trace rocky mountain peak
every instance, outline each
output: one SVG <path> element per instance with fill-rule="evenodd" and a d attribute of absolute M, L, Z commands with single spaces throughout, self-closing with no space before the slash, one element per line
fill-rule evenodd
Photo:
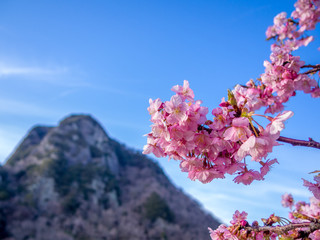
<path fill-rule="evenodd" d="M 0 168 L 0 239 L 13 240 L 81 240 L 86 239 L 105 240 L 119 240 L 123 239 L 142 240 L 155 239 L 153 240 L 171 239 L 178 240 L 209 239 L 208 226 L 215 228 L 220 223 L 203 210 L 200 205 L 174 186 L 155 162 L 138 151 L 132 150 L 109 137 L 99 123 L 89 115 L 71 115 L 60 122 L 57 127 L 36 126 L 28 133 L 4 166 Z"/>
<path fill-rule="evenodd" d="M 91 145 L 102 144 L 105 142 L 108 142 L 109 137 L 107 135 L 105 131 L 98 122 L 98 121 L 94 119 L 91 115 L 69 115 L 71 116 L 67 117 L 61 121 L 58 127 L 59 128 L 63 131 L 71 133 L 74 131 L 79 131 L 82 135 L 87 143 L 87 144 Z"/>
<path fill-rule="evenodd" d="M 47 159 L 58 159 L 62 156 L 72 164 L 79 163 L 83 163 L 83 164 L 91 162 L 108 165 L 112 173 L 117 174 L 118 170 L 118 162 L 115 155 L 111 149 L 109 137 L 99 123 L 90 115 L 72 115 L 62 120 L 57 127 L 35 126 L 27 135 L 11 157 L 9 159 L 7 163 L 15 172 L 35 164 L 42 164 L 43 161 Z"/>

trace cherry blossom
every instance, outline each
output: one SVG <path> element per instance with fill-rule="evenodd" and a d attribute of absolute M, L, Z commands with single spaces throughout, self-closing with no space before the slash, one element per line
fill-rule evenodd
<path fill-rule="evenodd" d="M 177 86 L 172 87 L 172 89 L 171 90 L 175 92 L 181 97 L 190 101 L 191 102 L 193 102 L 194 96 L 193 90 L 189 88 L 189 82 L 186 80 L 184 80 L 184 82 L 183 86 L 175 85 Z"/>
<path fill-rule="evenodd" d="M 291 194 L 286 193 L 282 196 L 282 200 L 281 203 L 283 207 L 289 207 L 291 210 L 292 206 L 293 208 L 294 202 L 293 198 Z"/>
<path fill-rule="evenodd" d="M 316 198 L 320 200 L 320 176 L 315 176 L 314 179 L 316 182 L 317 183 L 312 183 L 304 179 L 303 178 L 304 183 L 303 185 L 307 187 L 308 187 L 309 190 L 313 193 Z"/>
<path fill-rule="evenodd" d="M 270 127 L 270 134 L 277 134 L 282 131 L 285 127 L 284 122 L 285 121 L 293 116 L 293 112 L 291 111 L 284 111 L 276 116 L 276 117 L 271 120 Z"/>
<path fill-rule="evenodd" d="M 208 183 L 218 178 L 225 178 L 226 174 L 234 175 L 234 183 L 248 185 L 255 181 L 263 180 L 273 166 L 280 162 L 276 159 L 267 158 L 275 146 L 279 146 L 281 142 L 310 147 L 320 148 L 320 144 L 311 139 L 307 141 L 286 138 L 280 135 L 284 128 L 287 121 L 293 116 L 293 111 L 285 110 L 285 104 L 300 91 L 310 95 L 314 98 L 320 97 L 319 76 L 320 64 L 312 65 L 306 64 L 304 60 L 293 54 L 301 47 L 306 47 L 315 38 L 311 35 L 307 35 L 306 31 L 313 30 L 320 21 L 320 0 L 298 0 L 295 4 L 295 9 L 290 16 L 284 12 L 277 15 L 273 20 L 273 26 L 268 27 L 266 33 L 267 39 L 276 41 L 271 46 L 271 52 L 268 60 L 263 63 L 265 70 L 256 81 L 250 80 L 244 85 L 238 84 L 232 89 L 228 90 L 227 98 L 223 97 L 219 105 L 211 110 L 202 105 L 202 100 L 195 100 L 195 95 L 188 81 L 184 80 L 183 85 L 174 85 L 171 90 L 175 93 L 170 100 L 162 102 L 159 98 L 155 100 L 150 99 L 148 110 L 152 121 L 151 132 L 147 134 L 147 145 L 144 146 L 143 153 L 148 154 L 152 153 L 157 157 L 165 157 L 179 161 L 181 171 L 186 172 L 190 180 L 197 180 L 203 183 Z M 315 184 L 303 179 L 304 185 L 314 194 L 309 203 L 299 202 L 295 203 L 291 194 L 283 194 L 281 203 L 285 207 L 294 208 L 289 214 L 289 220 L 272 214 L 267 219 L 262 219 L 264 226 L 260 226 L 256 220 L 251 224 L 246 221 L 247 213 L 236 211 L 231 222 L 231 226 L 221 225 L 215 230 L 209 229 L 211 239 L 277 239 L 300 239 L 307 237 L 320 240 L 320 175 L 314 176 Z M 267 122 L 259 121 L 259 117 L 263 117 Z M 207 116 L 210 111 L 213 116 Z M 314 224 L 318 224 L 315 230 Z"/>
<path fill-rule="evenodd" d="M 233 220 L 230 221 L 231 225 L 232 224 L 240 223 L 242 220 L 246 220 L 247 218 L 248 213 L 244 212 L 244 211 L 240 213 L 238 210 L 236 210 L 233 216 Z"/>
<path fill-rule="evenodd" d="M 240 141 L 244 142 L 247 140 L 248 136 L 252 135 L 252 133 L 248 127 L 249 126 L 249 122 L 248 118 L 242 117 L 238 118 L 233 119 L 232 123 L 232 127 L 228 128 L 224 133 L 224 135 L 223 135 L 225 140 L 229 140 L 233 142 L 237 142 Z"/>

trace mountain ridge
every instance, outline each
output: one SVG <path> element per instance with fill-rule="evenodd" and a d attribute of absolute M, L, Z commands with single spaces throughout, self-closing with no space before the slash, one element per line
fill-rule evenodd
<path fill-rule="evenodd" d="M 4 166 L 0 168 L 0 220 L 0 239 L 14 240 L 27 239 L 49 240 L 54 239 L 68 240 L 105 239 L 209 239 L 207 227 L 217 227 L 219 222 L 211 216 L 208 212 L 204 212 L 199 204 L 174 186 L 158 165 L 154 161 L 135 150 L 131 149 L 109 137 L 99 122 L 90 115 L 71 115 L 64 119 L 55 127 L 38 125 L 31 129 L 10 157 Z"/>

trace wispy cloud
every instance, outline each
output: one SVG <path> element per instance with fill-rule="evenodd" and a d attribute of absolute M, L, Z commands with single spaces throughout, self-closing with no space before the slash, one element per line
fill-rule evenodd
<path fill-rule="evenodd" d="M 26 76 L 45 75 L 55 75 L 64 74 L 68 72 L 68 69 L 64 67 L 56 68 L 50 68 L 32 67 L 12 66 L 5 65 L 2 63 L 0 63 L 0 77 L 11 76 Z"/>
<path fill-rule="evenodd" d="M 68 87 L 88 87 L 92 86 L 81 77 L 81 73 L 64 66 L 43 66 L 40 64 L 36 64 L 32 65 L 24 63 L 5 63 L 4 61 L 0 61 L 0 80 L 9 80 L 7 79 L 18 81 L 39 82 Z"/>
<path fill-rule="evenodd" d="M 292 195 L 298 198 L 303 197 L 305 197 L 306 198 L 311 196 L 311 194 L 307 189 L 302 187 L 302 182 L 301 180 L 301 185 L 297 187 L 295 187 L 289 186 L 283 183 L 282 184 L 276 183 L 269 183 L 265 184 L 262 186 L 263 183 L 261 183 L 261 189 L 259 186 L 259 193 L 262 194 L 267 195 L 275 193 L 276 194 L 280 194 L 289 193 L 294 194 Z M 254 194 L 252 191 L 251 194 Z"/>
<path fill-rule="evenodd" d="M 9 114 L 23 116 L 50 117 L 55 117 L 63 115 L 59 112 L 55 110 L 46 108 L 47 107 L 42 107 L 36 104 L 19 101 L 10 99 L 0 98 L 0 112 L 3 114 Z"/>

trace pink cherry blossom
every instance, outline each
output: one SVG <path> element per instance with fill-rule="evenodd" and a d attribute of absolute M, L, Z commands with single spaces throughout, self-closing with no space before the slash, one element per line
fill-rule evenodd
<path fill-rule="evenodd" d="M 249 214 L 244 211 L 243 211 L 240 213 L 237 209 L 233 215 L 233 220 L 232 220 L 229 222 L 233 225 L 241 222 L 242 220 L 246 220 L 248 215 Z"/>
<path fill-rule="evenodd" d="M 179 95 L 175 95 L 173 96 L 172 96 L 170 101 L 169 102 L 165 102 L 165 106 L 164 108 L 167 113 L 169 113 L 167 120 L 168 123 L 173 124 L 173 123 L 185 121 L 187 118 L 187 113 L 186 113 L 188 105 L 184 102 L 183 101 Z"/>
<path fill-rule="evenodd" d="M 320 238 L 320 230 L 317 230 L 315 231 L 309 235 L 309 238 L 313 240 L 319 240 Z"/>
<path fill-rule="evenodd" d="M 283 66 L 285 62 L 288 62 L 290 57 L 290 56 L 287 49 L 279 46 L 277 45 L 272 45 L 271 49 L 272 53 L 271 52 L 270 58 L 273 64 L 280 66 Z"/>
<path fill-rule="evenodd" d="M 320 199 L 320 176 L 315 176 L 314 179 L 316 182 L 317 183 L 312 183 L 304 179 L 303 178 L 304 183 L 303 185 L 307 187 L 308 187 L 309 190 L 314 194 L 315 198 Z"/>
<path fill-rule="evenodd" d="M 150 115 L 151 115 L 151 121 L 153 121 L 154 122 L 157 118 L 158 120 L 161 114 L 160 111 L 159 111 L 162 104 L 161 100 L 158 97 L 156 100 L 152 100 L 150 97 L 149 102 L 150 106 L 149 106 L 147 110 L 148 110 Z"/>
<path fill-rule="evenodd" d="M 274 17 L 274 25 L 279 26 L 283 25 L 283 24 L 287 23 L 287 14 L 286 12 L 282 12 L 278 14 Z"/>
<path fill-rule="evenodd" d="M 201 106 L 202 102 L 194 99 L 194 94 L 187 80 L 183 81 L 183 86 L 176 85 L 171 89 L 176 93 L 169 101 L 163 102 L 159 99 L 149 101 L 150 106 L 148 109 L 153 123 L 151 133 L 147 134 L 148 143 L 144 148 L 144 154 L 153 153 L 157 156 L 165 156 L 180 161 L 181 170 L 188 172 L 189 179 L 198 180 L 204 183 L 209 182 L 216 178 L 223 178 L 226 174 L 237 175 L 234 182 L 248 184 L 255 180 L 262 180 L 277 160 L 265 160 L 272 151 L 274 146 L 280 145 L 277 141 L 281 132 L 285 127 L 285 121 L 294 114 L 290 111 L 282 112 L 273 118 L 267 115 L 281 112 L 284 108 L 284 104 L 299 91 L 310 93 L 312 97 L 320 97 L 320 89 L 315 79 L 300 72 L 307 67 L 318 73 L 317 66 L 307 65 L 298 56 L 294 56 L 292 52 L 314 40 L 312 36 L 308 36 L 303 32 L 308 29 L 312 29 L 319 20 L 319 1 L 299 0 L 296 5 L 296 10 L 292 15 L 293 19 L 288 18 L 284 12 L 274 17 L 274 25 L 267 30 L 268 38 L 273 38 L 277 42 L 271 46 L 270 60 L 264 61 L 265 71 L 256 81 L 251 80 L 244 85 L 239 84 L 232 90 L 228 91 L 228 99 L 223 98 L 218 106 L 212 110 L 213 119 L 208 119 L 207 115 L 209 111 L 207 107 Z M 266 125 L 258 121 L 254 112 L 259 110 L 264 110 L 265 117 L 269 119 L 270 123 Z M 259 172 L 251 169 L 251 164 L 262 164 Z M 253 163 L 244 160 L 248 156 L 252 157 Z"/>
<path fill-rule="evenodd" d="M 319 85 L 318 84 L 316 80 L 309 77 L 308 75 L 304 74 L 300 74 L 294 81 L 294 85 L 295 89 L 303 91 L 305 93 L 312 93 L 314 88 L 315 88 Z"/>
<path fill-rule="evenodd" d="M 224 128 L 228 122 L 228 115 L 219 107 L 212 110 L 212 114 L 216 117 L 214 117 L 214 122 L 209 126 L 213 129 L 216 130 L 220 130 Z"/>
<path fill-rule="evenodd" d="M 285 121 L 293 116 L 293 112 L 291 111 L 284 111 L 276 116 L 276 117 L 272 119 L 271 123 L 269 124 L 270 128 L 270 134 L 275 135 L 273 134 L 277 134 L 284 129 L 285 125 L 284 126 L 284 121 Z"/>
<path fill-rule="evenodd" d="M 267 160 L 264 164 L 262 161 L 260 162 L 263 166 L 260 168 L 260 172 L 262 178 L 263 177 L 270 171 L 271 167 L 273 164 L 278 163 L 277 159 L 272 159 L 274 160 Z"/>
<path fill-rule="evenodd" d="M 194 94 L 192 89 L 190 89 L 189 84 L 190 83 L 186 80 L 184 80 L 183 86 L 177 85 L 173 87 L 172 88 L 171 90 L 177 93 L 183 100 L 186 99 L 190 101 L 191 102 L 193 102 L 194 98 Z"/>
<path fill-rule="evenodd" d="M 260 95 L 261 93 L 259 89 L 255 88 L 249 88 L 243 87 L 238 84 L 232 91 L 236 100 L 238 107 L 244 107 L 248 109 L 248 111 L 251 111 L 256 110 L 260 108 L 262 104 L 261 105 Z"/>
<path fill-rule="evenodd" d="M 210 236 L 212 240 L 221 240 L 225 239 L 234 240 L 238 240 L 238 238 L 231 233 L 227 228 L 226 226 L 222 224 L 215 230 L 210 229 L 212 228 L 208 228 L 209 230 Z"/>
<path fill-rule="evenodd" d="M 256 171 L 252 170 L 245 170 L 239 174 L 240 175 L 233 179 L 234 182 L 240 184 L 238 183 L 242 183 L 246 185 L 252 184 L 251 183 L 255 180 L 262 180 L 260 173 Z"/>
<path fill-rule="evenodd" d="M 150 154 L 151 152 L 157 157 L 163 157 L 164 155 L 163 151 L 158 145 L 157 139 L 150 137 L 148 137 L 147 143 L 148 144 L 144 146 L 143 150 L 143 154 Z"/>
<path fill-rule="evenodd" d="M 269 136 L 261 136 L 257 137 L 253 135 L 252 136 L 248 138 L 246 142 L 244 142 L 236 153 L 234 158 L 238 161 L 242 161 L 241 160 L 248 155 L 250 155 L 254 161 L 260 161 L 261 159 L 266 157 L 268 153 L 272 151 L 273 146 L 275 146 L 279 144 L 274 139 Z"/>
<path fill-rule="evenodd" d="M 248 127 L 249 123 L 249 122 L 248 118 L 242 117 L 238 118 L 233 119 L 232 123 L 232 127 L 228 128 L 223 135 L 225 140 L 229 140 L 233 142 L 235 142 L 240 141 L 245 142 L 247 139 L 252 133 Z"/>
<path fill-rule="evenodd" d="M 281 203 L 283 207 L 289 207 L 291 210 L 292 206 L 293 208 L 294 202 L 293 198 L 291 194 L 285 193 L 286 194 L 282 195 L 282 199 Z"/>
<path fill-rule="evenodd" d="M 316 88 L 314 88 L 311 94 L 312 97 L 315 98 L 319 98 L 320 96 L 320 89 L 318 85 Z"/>

